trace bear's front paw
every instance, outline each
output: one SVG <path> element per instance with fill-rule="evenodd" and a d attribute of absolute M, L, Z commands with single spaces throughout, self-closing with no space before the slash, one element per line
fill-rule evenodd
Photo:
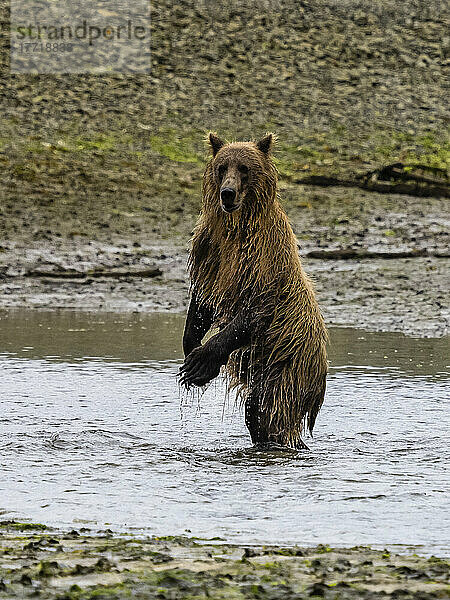
<path fill-rule="evenodd" d="M 222 357 L 205 344 L 194 349 L 186 358 L 180 370 L 181 379 L 180 383 L 188 389 L 193 385 L 198 386 L 203 386 L 214 378 L 219 374 L 221 366 L 224 362 Z"/>

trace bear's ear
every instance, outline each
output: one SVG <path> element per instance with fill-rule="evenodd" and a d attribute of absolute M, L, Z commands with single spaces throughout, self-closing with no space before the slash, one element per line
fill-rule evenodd
<path fill-rule="evenodd" d="M 274 134 L 270 133 L 266 134 L 256 145 L 259 150 L 265 154 L 268 155 L 272 149 L 275 138 Z"/>
<path fill-rule="evenodd" d="M 212 132 L 209 132 L 208 136 L 209 142 L 210 144 L 212 149 L 213 157 L 215 157 L 218 151 L 224 146 L 224 142 L 218 137 L 216 133 Z"/>

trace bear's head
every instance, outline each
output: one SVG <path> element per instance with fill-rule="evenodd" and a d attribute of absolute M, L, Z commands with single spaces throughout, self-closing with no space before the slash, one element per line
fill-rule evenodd
<path fill-rule="evenodd" d="M 239 142 L 225 143 L 215 133 L 211 132 L 207 135 L 212 152 L 212 158 L 205 172 L 204 184 L 210 196 L 209 200 L 215 202 L 215 207 L 229 214 L 237 211 L 244 207 L 250 209 L 255 208 L 259 205 L 268 204 L 276 195 L 277 173 L 271 157 L 271 152 L 274 141 L 274 135 L 269 133 L 257 142 Z"/>

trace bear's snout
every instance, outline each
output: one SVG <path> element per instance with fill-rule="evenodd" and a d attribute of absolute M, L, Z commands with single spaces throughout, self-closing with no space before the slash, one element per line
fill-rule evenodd
<path fill-rule="evenodd" d="M 236 190 L 230 187 L 226 187 L 221 190 L 220 195 L 222 203 L 222 208 L 227 212 L 231 212 L 237 208 L 238 208 L 237 201 L 236 203 L 237 198 L 237 194 Z"/>

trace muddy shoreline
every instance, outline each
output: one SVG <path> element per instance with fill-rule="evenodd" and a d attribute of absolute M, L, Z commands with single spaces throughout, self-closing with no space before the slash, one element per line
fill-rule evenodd
<path fill-rule="evenodd" d="M 293 0 L 270 3 L 227 2 L 220 4 L 187 0 L 180 6 L 169 0 L 153 2 L 151 24 L 151 68 L 149 74 L 51 75 L 10 74 L 8 3 L 0 0 L 0 64 L 3 107 L 0 141 L 0 308 L 28 307 L 91 310 L 185 311 L 187 299 L 186 252 L 201 202 L 201 180 L 207 154 L 204 139 L 209 128 L 227 139 L 253 139 L 273 130 L 278 136 L 275 154 L 281 199 L 296 232 L 307 271 L 312 275 L 327 322 L 425 336 L 444 336 L 448 330 L 448 250 L 450 245 L 448 212 L 449 114 L 445 99 L 450 50 L 443 3 L 437 0 L 395 6 L 386 0 L 353 2 L 324 0 L 300 6 Z"/>
<path fill-rule="evenodd" d="M 314 548 L 293 547 L 231 545 L 219 539 L 209 540 L 179 536 L 151 537 L 114 534 L 111 530 L 94 531 L 84 528 L 68 531 L 52 529 L 40 524 L 3 521 L 0 526 L 0 598 L 20 598 L 35 597 L 64 600 L 135 597 L 144 598 L 255 598 L 272 599 L 295 598 L 366 599 L 395 598 L 424 600 L 447 597 L 449 590 L 449 562 L 443 558 L 396 554 L 387 550 L 375 550 L 367 547 L 337 548 L 321 545 Z"/>
<path fill-rule="evenodd" d="M 175 202 L 166 202 L 157 190 L 148 202 L 142 199 L 138 203 L 124 193 L 108 201 L 67 197 L 64 201 L 39 202 L 31 195 L 26 195 L 18 202 L 3 201 L 0 212 L 0 309 L 20 308 L 150 312 L 155 311 L 184 312 L 187 307 L 189 287 L 186 265 L 190 238 L 200 209 L 201 197 L 201 166 L 179 163 L 174 181 L 189 191 L 191 202 L 181 207 Z M 325 188 L 297 184 L 281 175 L 280 180 L 280 196 L 297 238 L 305 269 L 315 283 L 319 302 L 328 325 L 361 327 L 371 331 L 396 331 L 415 336 L 440 337 L 448 335 L 450 274 L 449 262 L 450 230 L 445 198 L 418 197 L 402 194 L 384 194 L 340 187 Z"/>
<path fill-rule="evenodd" d="M 126 242 L 116 246 L 99 242 L 62 244 L 56 251 L 52 243 L 25 248 L 14 246 L 0 255 L 0 309 L 19 308 L 133 312 L 182 312 L 186 310 L 189 292 L 189 285 L 186 267 L 188 243 L 177 245 L 164 241 L 158 245 L 141 244 L 137 247 Z M 412 336 L 441 337 L 448 334 L 449 313 L 448 309 L 449 259 L 433 256 L 421 256 L 383 259 L 379 256 L 372 258 L 303 258 L 304 267 L 315 283 L 320 304 L 328 326 L 350 326 L 363 328 L 369 331 L 398 331 Z"/>

